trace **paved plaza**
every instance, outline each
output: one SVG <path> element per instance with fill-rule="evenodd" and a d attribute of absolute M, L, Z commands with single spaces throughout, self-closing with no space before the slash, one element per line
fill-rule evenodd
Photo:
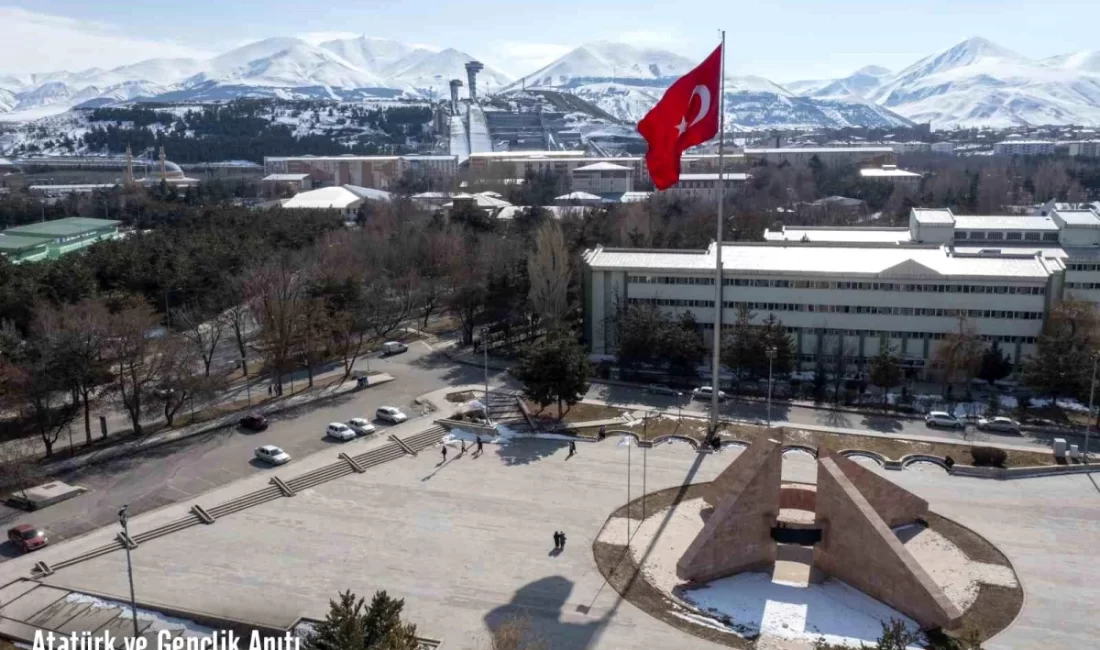
<path fill-rule="evenodd" d="M 721 647 L 682 633 L 621 600 L 597 570 L 590 548 L 610 513 L 627 501 L 628 461 L 631 497 L 639 496 L 643 481 L 650 492 L 680 484 L 712 480 L 740 451 L 698 455 L 685 443 L 664 444 L 646 453 L 613 440 L 578 445 L 579 454 L 569 459 L 565 442 L 527 438 L 507 445 L 487 445 L 480 459 L 452 448 L 443 465 L 438 447 L 355 474 L 142 544 L 133 554 L 138 602 L 285 627 L 301 616 L 324 617 L 330 598 L 348 588 L 365 597 L 381 589 L 406 600 L 407 614 L 425 636 L 442 639 L 444 648 L 487 648 L 486 625 L 522 606 L 554 649 L 711 648 Z M 1074 649 L 1088 647 L 1100 634 L 1100 621 L 1087 615 L 1089 604 L 1100 602 L 1100 569 L 1092 550 L 1100 546 L 1100 490 L 1088 475 L 999 482 L 949 477 L 939 469 L 886 472 L 887 477 L 929 501 L 932 510 L 968 526 L 997 545 L 1012 562 L 1025 590 L 1025 605 L 1017 621 L 987 646 L 994 649 Z M 116 552 L 61 570 L 45 580 L 46 584 L 126 599 L 125 554 Z M 285 479 L 333 462 L 339 450 L 354 454 L 385 444 L 385 440 L 365 440 L 322 452 L 202 495 L 198 502 L 207 508 L 267 485 L 272 474 Z M 98 531 L 0 566 L 0 586 L 27 576 L 34 561 L 55 562 L 108 542 L 118 527 Z M 183 516 L 191 502 L 167 506 L 132 519 L 134 534 Z M 815 481 L 813 459 L 789 453 L 783 467 L 785 480 Z M 554 556 L 551 534 L 563 529 L 569 538 L 565 552 Z"/>

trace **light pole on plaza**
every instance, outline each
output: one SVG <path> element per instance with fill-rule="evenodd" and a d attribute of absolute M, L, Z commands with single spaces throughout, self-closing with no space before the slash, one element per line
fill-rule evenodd
<path fill-rule="evenodd" d="M 481 343 L 483 350 L 484 372 L 485 394 L 485 401 L 486 415 L 488 418 L 489 403 L 489 378 L 487 360 L 488 341 L 489 333 L 489 328 L 486 326 L 481 329 Z"/>
<path fill-rule="evenodd" d="M 128 505 L 123 505 L 118 514 L 119 520 L 122 527 L 125 538 L 124 543 L 126 554 L 131 606 L 132 610 L 134 638 L 139 638 L 138 620 L 131 557 L 130 538 L 128 532 Z"/>
<path fill-rule="evenodd" d="M 766 355 L 769 362 L 769 374 L 767 400 L 767 425 L 770 429 L 771 423 L 771 405 L 772 395 L 773 373 L 773 363 L 777 353 L 777 348 L 774 346 L 769 346 L 766 350 Z"/>
<path fill-rule="evenodd" d="M 1083 459 L 1086 464 L 1089 462 L 1089 450 L 1090 434 L 1093 423 L 1093 411 L 1097 369 L 1097 362 L 1100 361 L 1100 353 L 1093 355 L 1093 361 L 1090 388 L 1089 417 L 1086 423 L 1086 430 Z"/>

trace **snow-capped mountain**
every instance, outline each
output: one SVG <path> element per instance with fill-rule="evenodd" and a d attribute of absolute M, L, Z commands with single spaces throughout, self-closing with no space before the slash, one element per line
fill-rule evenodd
<path fill-rule="evenodd" d="M 881 86 L 884 80 L 891 76 L 891 70 L 878 66 L 867 66 L 846 77 L 839 79 L 797 81 L 785 84 L 785 88 L 800 95 L 824 99 L 865 99 Z"/>
<path fill-rule="evenodd" d="M 986 126 L 1001 127 L 1044 124 L 1100 124 L 1100 80 L 1069 67 L 1057 67 L 1031 60 L 982 38 L 971 38 L 943 52 L 922 59 L 886 81 L 873 95 L 874 102 L 918 122 L 930 122 L 935 126 Z"/>
<path fill-rule="evenodd" d="M 522 88 L 552 88 L 573 93 L 623 121 L 639 121 L 660 98 L 666 88 L 677 78 L 700 63 L 661 49 L 635 47 L 619 43 L 598 42 L 576 48 L 548 65 L 503 89 L 504 93 L 517 92 Z M 819 127 L 868 126 L 898 126 L 910 124 L 906 119 L 864 101 L 848 101 L 840 99 L 819 100 L 795 95 L 787 89 L 761 77 L 753 76 L 726 76 L 725 112 L 728 128 L 754 130 L 776 128 L 810 129 Z"/>
<path fill-rule="evenodd" d="M 1086 51 L 1056 56 L 1044 60 L 1043 63 L 1049 66 L 1072 70 L 1076 70 L 1086 74 L 1100 75 L 1100 50 L 1096 51 Z"/>
<path fill-rule="evenodd" d="M 453 49 L 438 51 L 413 47 L 391 40 L 362 38 L 332 41 L 316 46 L 296 38 L 276 37 L 245 45 L 210 59 L 151 59 L 109 70 L 94 69 L 73 73 L 65 71 L 41 74 L 0 76 L 0 119 L 6 112 L 8 118 L 35 117 L 62 112 L 79 105 L 96 106 L 139 98 L 172 102 L 224 100 L 242 96 L 329 99 L 353 101 L 390 96 L 424 97 L 445 95 L 450 78 L 466 79 L 464 64 L 476 57 Z M 479 85 L 487 91 L 504 85 L 510 80 L 488 66 L 479 73 Z"/>

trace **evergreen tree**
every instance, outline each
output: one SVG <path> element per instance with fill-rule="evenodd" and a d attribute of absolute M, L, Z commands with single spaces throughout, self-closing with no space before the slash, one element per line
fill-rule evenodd
<path fill-rule="evenodd" d="M 527 349 L 513 374 L 523 383 L 526 395 L 544 407 L 557 401 L 559 418 L 563 416 L 562 402 L 572 405 L 578 402 L 588 390 L 588 379 L 593 372 L 585 349 L 566 333 L 551 335 L 532 345 Z"/>
<path fill-rule="evenodd" d="M 887 394 L 891 388 L 901 383 L 903 375 L 900 359 L 893 352 L 885 338 L 881 343 L 879 354 L 872 358 L 868 369 L 871 382 L 881 387 L 882 391 L 883 407 L 887 405 Z"/>
<path fill-rule="evenodd" d="M 995 382 L 1008 376 L 1012 371 L 1012 364 L 1005 353 L 1001 350 L 997 341 L 994 341 L 992 345 L 984 352 L 981 359 L 977 377 L 987 382 L 992 386 Z"/>
<path fill-rule="evenodd" d="M 317 625 L 304 643 L 307 650 L 416 650 L 418 646 L 416 638 L 416 625 L 401 621 L 404 600 L 390 598 L 385 591 L 376 592 L 369 607 L 364 611 L 364 600 L 349 591 L 340 594 L 340 601 L 330 601 L 330 608 L 325 620 Z"/>
<path fill-rule="evenodd" d="M 669 372 L 673 375 L 681 377 L 696 377 L 696 368 L 704 358 L 705 348 L 695 319 L 692 313 L 684 311 L 678 322 L 672 323 L 665 327 L 659 345 L 659 354 L 667 361 Z"/>
<path fill-rule="evenodd" d="M 401 616 L 404 604 L 403 599 L 392 599 L 384 590 L 375 593 L 364 619 L 364 650 L 417 650 L 416 625 L 402 621 Z"/>

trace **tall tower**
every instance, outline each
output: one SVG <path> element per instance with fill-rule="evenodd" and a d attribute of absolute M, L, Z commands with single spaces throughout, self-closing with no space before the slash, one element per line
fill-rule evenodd
<path fill-rule="evenodd" d="M 166 158 L 163 145 L 159 149 L 159 157 L 161 178 L 162 182 L 167 180 L 166 166 L 165 163 Z"/>
<path fill-rule="evenodd" d="M 127 144 L 126 151 L 126 165 L 125 169 L 124 182 L 126 186 L 131 186 L 134 182 L 132 162 L 132 152 L 130 144 Z"/>
<path fill-rule="evenodd" d="M 451 98 L 451 112 L 454 116 L 458 114 L 458 90 L 464 83 L 459 79 L 453 79 L 449 82 Z"/>
<path fill-rule="evenodd" d="M 477 102 L 476 75 L 484 68 L 483 64 L 475 60 L 464 64 L 468 75 L 469 93 L 471 102 Z"/>

